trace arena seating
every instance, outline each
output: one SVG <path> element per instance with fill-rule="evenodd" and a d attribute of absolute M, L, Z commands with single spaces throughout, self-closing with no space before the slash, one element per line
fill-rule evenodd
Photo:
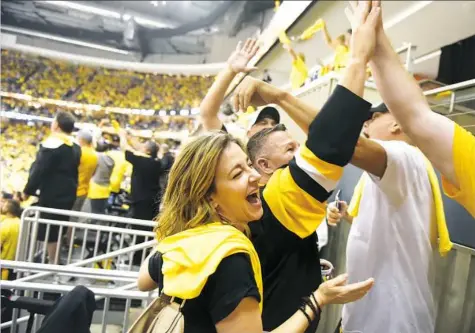
<path fill-rule="evenodd" d="M 105 106 L 161 110 L 180 110 L 185 108 L 189 109 L 198 106 L 213 81 L 213 77 L 207 76 L 180 76 L 158 75 L 100 68 L 95 68 L 27 55 L 9 50 L 2 50 L 1 56 L 2 82 L 2 91 L 26 94 L 35 97 L 58 99 Z"/>

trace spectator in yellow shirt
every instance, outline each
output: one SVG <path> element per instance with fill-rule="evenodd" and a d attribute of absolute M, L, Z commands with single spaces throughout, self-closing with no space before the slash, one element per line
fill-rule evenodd
<path fill-rule="evenodd" d="M 333 41 L 329 33 L 325 24 L 324 24 L 322 29 L 323 33 L 324 39 L 327 45 L 335 51 L 332 67 L 333 71 L 337 72 L 346 67 L 348 59 L 349 53 L 349 42 L 352 34 L 352 30 L 350 29 L 344 34 L 340 35 Z"/>
<path fill-rule="evenodd" d="M 307 67 L 305 63 L 305 55 L 302 53 L 297 54 L 293 48 L 288 44 L 283 44 L 284 49 L 286 49 L 292 58 L 292 68 L 290 76 L 290 80 L 292 89 L 293 90 L 297 89 L 304 85 L 306 80 L 308 77 L 308 71 Z"/>
<path fill-rule="evenodd" d="M 19 202 L 11 199 L 7 199 L 1 208 L 1 212 L 3 216 L 2 220 L 0 223 L 0 236 L 1 256 L 1 260 L 15 260 L 16 251 L 20 226 L 21 208 Z M 8 269 L 1 269 L 1 279 L 4 280 L 12 279 L 12 272 Z"/>
<path fill-rule="evenodd" d="M 73 207 L 73 210 L 77 211 L 81 211 L 83 205 L 88 193 L 90 181 L 95 171 L 97 166 L 98 158 L 97 154 L 93 147 L 93 137 L 91 132 L 84 130 L 80 130 L 77 135 L 78 142 L 81 148 L 81 155 L 80 164 L 78 170 L 78 179 L 77 198 Z"/>

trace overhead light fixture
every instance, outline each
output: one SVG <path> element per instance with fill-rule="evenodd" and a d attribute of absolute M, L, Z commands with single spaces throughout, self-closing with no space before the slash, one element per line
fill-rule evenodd
<path fill-rule="evenodd" d="M 156 7 L 158 6 L 158 1 L 150 1 L 151 4 Z"/>
<path fill-rule="evenodd" d="M 91 48 L 102 50 L 115 53 L 126 55 L 130 53 L 128 51 L 97 44 L 85 42 L 78 40 L 47 34 L 19 28 L 2 25 L 1 28 L 3 30 L 18 33 L 35 37 L 43 38 L 60 42 Z"/>
<path fill-rule="evenodd" d="M 153 20 L 148 19 L 141 17 L 137 17 L 135 16 L 134 18 L 136 22 L 142 25 L 145 25 L 153 27 L 160 28 L 170 27 L 170 25 Z"/>
<path fill-rule="evenodd" d="M 121 15 L 119 12 L 114 11 L 100 8 L 88 5 L 85 5 L 69 1 L 44 1 L 42 2 L 58 6 L 90 13 L 102 16 L 113 18 L 120 19 Z"/>
<path fill-rule="evenodd" d="M 162 1 L 162 5 L 166 5 L 167 3 L 167 1 Z"/>
<path fill-rule="evenodd" d="M 156 20 L 149 19 L 140 16 L 127 14 L 122 15 L 121 13 L 115 11 L 109 10 L 87 5 L 79 4 L 74 2 L 68 1 L 42 1 L 45 3 L 58 6 L 77 10 L 106 17 L 118 19 L 122 18 L 126 15 L 133 16 L 136 22 L 140 24 L 146 25 L 159 28 L 170 27 L 170 24 L 163 23 Z"/>

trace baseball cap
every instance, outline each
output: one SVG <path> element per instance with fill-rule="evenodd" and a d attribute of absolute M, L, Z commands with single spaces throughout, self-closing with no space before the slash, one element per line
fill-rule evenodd
<path fill-rule="evenodd" d="M 370 110 L 370 112 L 368 120 L 371 119 L 374 113 L 385 113 L 389 112 L 389 110 L 385 104 L 383 103 L 380 104 L 375 107 L 372 107 Z"/>
<path fill-rule="evenodd" d="M 275 107 L 269 106 L 267 106 L 257 112 L 252 113 L 249 117 L 248 121 L 248 125 L 247 129 L 249 130 L 252 126 L 261 120 L 265 118 L 269 118 L 274 120 L 277 124 L 280 123 L 280 115 L 278 111 Z"/>

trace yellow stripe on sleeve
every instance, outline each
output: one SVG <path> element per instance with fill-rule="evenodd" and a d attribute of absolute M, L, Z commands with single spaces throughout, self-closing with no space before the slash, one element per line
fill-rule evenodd
<path fill-rule="evenodd" d="M 277 170 L 270 179 L 263 192 L 263 196 L 275 218 L 287 229 L 301 238 L 305 238 L 314 233 L 324 218 L 326 209 L 326 204 L 318 201 L 299 187 L 293 179 L 288 167 L 286 168 Z"/>

